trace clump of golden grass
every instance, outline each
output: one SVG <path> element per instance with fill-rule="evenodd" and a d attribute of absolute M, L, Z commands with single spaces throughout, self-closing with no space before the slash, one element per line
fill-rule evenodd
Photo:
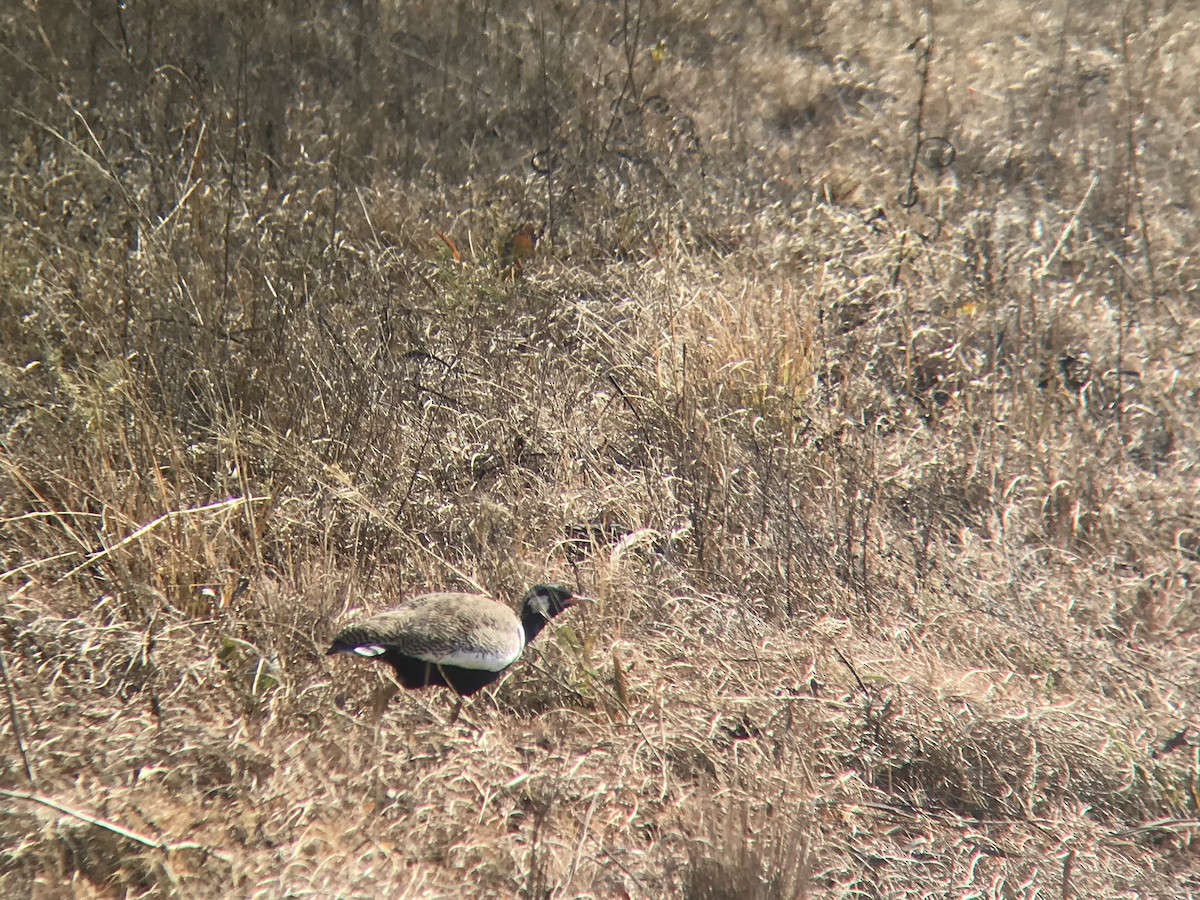
<path fill-rule="evenodd" d="M 1197 525 L 1194 264 L 1196 173 L 1171 155 L 1195 129 L 1196 26 L 1180 10 L 1043 13 L 1005 2 L 964 11 L 940 2 L 866 26 L 852 9 L 693 4 L 667 8 L 365 4 L 280 10 L 228 0 L 200 15 L 175 3 L 57 15 L 44 3 L 7 15 L 0 136 L 7 201 L 0 218 L 0 557 L 6 601 L 0 616 L 0 894 L 51 896 L 433 896 L 768 897 L 955 892 L 1178 895 L 1197 889 Z M 321 655 L 340 621 L 427 587 L 470 586 L 513 599 L 545 579 L 565 580 L 600 599 L 550 630 L 507 679 L 450 726 L 445 695 L 403 694 L 377 719 L 371 705 L 386 675 Z M 526 222 L 545 223 L 536 254 L 505 268 L 505 238 Z"/>

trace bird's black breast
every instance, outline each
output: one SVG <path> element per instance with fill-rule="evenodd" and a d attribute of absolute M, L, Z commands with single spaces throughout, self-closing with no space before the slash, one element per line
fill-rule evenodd
<path fill-rule="evenodd" d="M 503 671 L 469 669 L 451 665 L 439 665 L 404 655 L 393 648 L 389 648 L 379 657 L 393 667 L 400 682 L 406 689 L 417 689 L 429 686 L 446 686 L 463 696 L 470 696 L 500 677 Z"/>

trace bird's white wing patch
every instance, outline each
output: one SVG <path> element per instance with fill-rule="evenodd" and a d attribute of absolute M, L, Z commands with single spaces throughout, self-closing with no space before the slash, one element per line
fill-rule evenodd
<path fill-rule="evenodd" d="M 380 645 L 374 644 L 357 646 L 353 648 L 353 653 L 365 657 L 375 657 L 381 655 L 386 652 L 386 648 Z"/>

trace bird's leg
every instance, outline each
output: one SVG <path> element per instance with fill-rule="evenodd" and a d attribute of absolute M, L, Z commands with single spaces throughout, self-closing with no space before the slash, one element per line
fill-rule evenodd
<path fill-rule="evenodd" d="M 461 719 L 462 723 L 469 728 L 479 733 L 483 733 L 484 729 L 465 715 L 462 714 L 466 701 L 465 696 L 459 695 L 453 711 L 449 720 L 448 724 L 453 725 Z M 472 699 L 471 706 L 474 709 L 474 702 Z"/>
<path fill-rule="evenodd" d="M 453 681 L 448 677 L 444 668 L 440 664 L 437 668 L 444 684 L 450 689 L 455 691 L 457 700 L 447 724 L 452 725 L 456 723 L 461 713 L 464 699 L 462 695 L 455 689 Z"/>
<path fill-rule="evenodd" d="M 439 671 L 446 686 L 455 691 L 456 697 L 456 702 L 453 709 L 447 724 L 450 725 L 457 723 L 461 716 L 465 701 L 465 697 L 456 689 L 452 680 L 448 678 L 444 669 L 439 666 Z M 483 730 L 468 719 L 464 718 L 464 722 L 469 726 L 477 730 Z"/>

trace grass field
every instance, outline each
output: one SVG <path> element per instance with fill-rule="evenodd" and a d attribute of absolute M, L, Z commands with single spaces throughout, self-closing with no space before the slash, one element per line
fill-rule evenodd
<path fill-rule="evenodd" d="M 0 858 L 2 897 L 996 898 L 1200 898 L 1200 102 L 1200 26 L 1189 3 L 847 2 L 318 2 L 41 0 L 0 9 Z M 557 619 L 499 686 L 478 696 L 452 725 L 446 692 L 404 692 L 377 714 L 383 667 L 323 654 L 334 632 L 355 618 L 430 589 L 484 590 L 511 603 L 538 581 L 560 581 L 598 600 Z"/>

